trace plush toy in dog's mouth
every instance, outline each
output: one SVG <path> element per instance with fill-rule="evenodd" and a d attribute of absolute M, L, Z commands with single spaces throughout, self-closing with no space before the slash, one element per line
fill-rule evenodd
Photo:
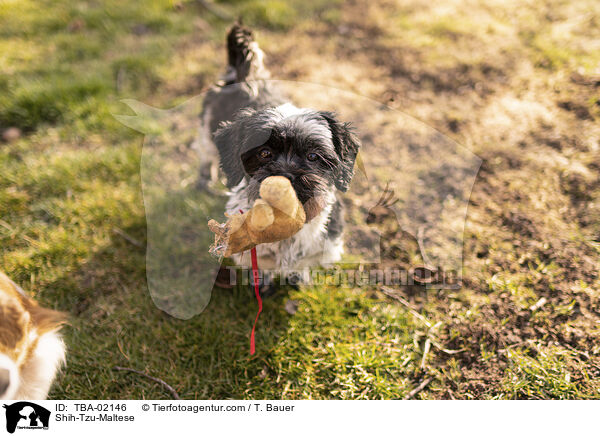
<path fill-rule="evenodd" d="M 208 223 L 209 229 L 215 233 L 215 241 L 208 251 L 213 255 L 227 257 L 233 254 L 248 250 L 262 243 L 273 243 L 289 238 L 298 232 L 303 226 L 307 220 L 306 205 L 302 205 L 298 199 L 289 179 L 281 176 L 271 176 L 262 182 L 260 188 L 260 197 L 254 203 L 253 207 L 247 213 L 228 216 L 228 222 L 221 224 L 211 219 Z M 318 201 L 313 205 L 309 205 L 309 209 L 312 214 L 318 205 Z"/>

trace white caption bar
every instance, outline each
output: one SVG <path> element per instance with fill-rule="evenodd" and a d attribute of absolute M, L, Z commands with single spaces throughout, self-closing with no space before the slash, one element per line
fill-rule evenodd
<path fill-rule="evenodd" d="M 594 401 L 362 401 L 259 401 L 255 400 L 235 401 L 68 401 L 0 402 L 4 407 L 0 412 L 0 434 L 35 435 L 34 430 L 45 430 L 42 435 L 111 435 L 134 434 L 138 435 L 213 434 L 263 435 L 300 434 L 330 435 L 349 434 L 373 435 L 377 432 L 400 434 L 439 435 L 458 434 L 462 435 L 527 434 L 594 434 L 598 433 L 596 412 L 600 404 Z"/>

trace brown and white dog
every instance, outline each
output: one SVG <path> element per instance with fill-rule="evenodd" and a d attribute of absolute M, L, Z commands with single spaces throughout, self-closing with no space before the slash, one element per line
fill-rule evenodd
<path fill-rule="evenodd" d="M 41 307 L 4 274 L 0 272 L 0 400 L 15 399 L 40 400 L 45 399 L 58 370 L 65 361 L 65 346 L 58 332 L 65 320 L 65 315 L 59 312 Z"/>

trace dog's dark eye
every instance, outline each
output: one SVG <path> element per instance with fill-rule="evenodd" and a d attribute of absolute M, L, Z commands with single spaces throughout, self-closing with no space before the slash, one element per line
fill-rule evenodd
<path fill-rule="evenodd" d="M 270 149 L 268 148 L 263 148 L 258 151 L 258 156 L 261 160 L 266 161 L 271 159 L 272 157 L 272 153 Z"/>
<path fill-rule="evenodd" d="M 308 153 L 307 155 L 307 159 L 310 161 L 315 161 L 320 157 L 315 153 Z"/>

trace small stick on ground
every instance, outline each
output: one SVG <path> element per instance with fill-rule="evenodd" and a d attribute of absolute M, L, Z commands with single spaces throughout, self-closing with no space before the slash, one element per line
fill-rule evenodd
<path fill-rule="evenodd" d="M 547 303 L 547 299 L 545 297 L 541 297 L 537 302 L 530 307 L 530 309 L 532 312 L 536 311 L 541 308 Z"/>
<path fill-rule="evenodd" d="M 431 341 L 428 337 L 425 342 L 423 355 L 422 358 L 420 366 L 421 369 L 424 369 L 426 364 L 426 359 L 431 347 Z"/>
<path fill-rule="evenodd" d="M 388 296 L 398 301 L 409 309 L 410 313 L 423 322 L 429 327 L 431 328 L 431 323 L 422 315 L 416 311 L 408 301 L 401 296 L 397 294 L 394 290 L 385 286 L 381 286 L 381 291 Z"/>
<path fill-rule="evenodd" d="M 449 355 L 452 355 L 457 354 L 463 352 L 467 350 L 467 348 L 455 349 L 448 349 L 444 348 L 438 343 L 434 341 L 432 341 L 432 345 L 438 349 L 439 350 Z"/>
<path fill-rule="evenodd" d="M 118 227 L 112 228 L 114 233 L 122 237 L 127 241 L 133 245 L 140 248 L 143 248 L 143 243 L 132 237 Z"/>
<path fill-rule="evenodd" d="M 220 19 L 224 21 L 232 21 L 233 17 L 222 9 L 210 1 L 206 0 L 196 0 L 196 2 L 208 11 L 212 13 Z"/>
<path fill-rule="evenodd" d="M 412 398 L 417 394 L 423 390 L 433 379 L 432 377 L 425 379 L 421 384 L 407 394 L 404 398 L 404 400 L 408 400 Z"/>
<path fill-rule="evenodd" d="M 175 389 L 168 384 L 162 380 L 156 377 L 151 376 L 141 371 L 130 368 L 116 366 L 112 369 L 122 371 L 128 371 L 145 377 L 151 380 L 160 384 L 169 391 L 175 400 L 181 400 L 181 399 Z"/>

